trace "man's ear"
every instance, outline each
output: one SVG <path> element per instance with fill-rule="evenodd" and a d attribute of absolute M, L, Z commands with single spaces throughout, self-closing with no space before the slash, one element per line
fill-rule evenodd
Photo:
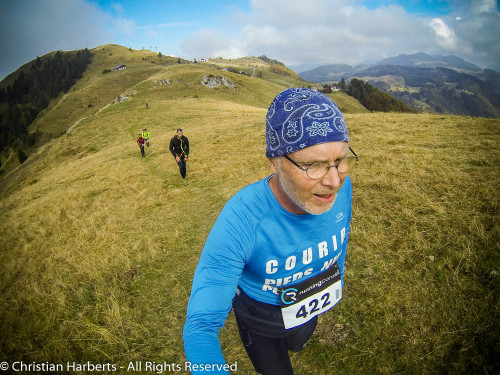
<path fill-rule="evenodd" d="M 277 158 L 275 157 L 271 157 L 273 158 L 268 158 L 268 160 L 270 167 L 271 171 L 275 174 L 279 173 L 278 172 L 278 165 Z"/>

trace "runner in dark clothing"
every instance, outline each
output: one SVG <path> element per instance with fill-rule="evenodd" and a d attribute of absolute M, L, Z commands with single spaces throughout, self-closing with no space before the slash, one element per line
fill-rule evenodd
<path fill-rule="evenodd" d="M 169 149 L 172 154 L 175 158 L 180 170 L 180 173 L 184 181 L 184 185 L 187 185 L 186 174 L 186 164 L 188 160 L 189 148 L 189 143 L 188 138 L 183 135 L 183 129 L 177 129 L 177 135 L 172 138 L 170 142 Z"/>
<path fill-rule="evenodd" d="M 137 144 L 139 145 L 141 152 L 142 158 L 146 157 L 145 156 L 145 152 L 144 147 L 145 140 L 142 136 L 141 134 L 138 134 Z"/>

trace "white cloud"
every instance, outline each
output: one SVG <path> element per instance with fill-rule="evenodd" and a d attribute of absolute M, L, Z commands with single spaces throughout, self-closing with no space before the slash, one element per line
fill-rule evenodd
<path fill-rule="evenodd" d="M 478 0 L 474 1 L 474 0 L 472 2 L 472 7 L 474 12 L 477 13 L 489 13 L 493 11 L 497 8 L 498 4 L 497 5 L 496 0 Z"/>
<path fill-rule="evenodd" d="M 407 52 L 409 44 L 404 36 L 411 36 L 416 42 L 417 46 L 426 46 L 420 38 L 429 33 L 420 20 L 407 14 L 402 7 L 394 5 L 381 7 L 374 11 L 358 5 L 352 0 L 335 1 L 319 0 L 302 1 L 294 0 L 276 0 L 271 2 L 263 0 L 253 0 L 252 5 L 252 13 L 242 20 L 244 24 L 241 30 L 238 44 L 243 48 L 246 55 L 266 54 L 292 65 L 308 62 L 335 63 L 355 63 L 370 58 L 382 58 L 384 51 L 390 54 L 391 50 L 398 53 Z"/>
<path fill-rule="evenodd" d="M 492 52 L 498 49 L 499 21 L 495 0 L 455 0 L 456 12 L 437 18 L 428 17 L 407 13 L 403 7 L 395 4 L 381 6 L 374 10 L 364 7 L 356 0 L 251 0 L 251 12 L 244 14 L 234 14 L 235 20 L 241 25 L 238 33 L 226 33 L 218 32 L 218 41 L 214 40 L 215 36 L 205 30 L 190 36 L 182 45 L 184 51 L 194 53 L 198 48 L 210 57 L 226 51 L 245 55 L 266 55 L 284 62 L 290 66 L 306 63 L 344 63 L 355 64 L 369 59 L 374 60 L 403 53 L 415 53 L 420 51 L 432 54 L 454 54 L 469 59 L 473 62 L 486 64 L 494 59 L 490 55 L 499 57 L 500 53 Z"/>
<path fill-rule="evenodd" d="M 457 44 L 456 49 L 452 52 L 468 60 L 484 66 L 499 66 L 500 62 L 500 14 L 495 0 L 472 0 L 469 4 L 457 10 L 456 14 L 450 15 L 462 17 L 461 22 L 454 22 L 454 30 L 457 40 Z"/>
<path fill-rule="evenodd" d="M 0 2 L 0 49 L 5 52 L 0 55 L 0 78 L 17 69 L 20 65 L 46 53 L 58 50 L 70 50 L 95 47 L 113 40 L 112 32 L 106 26 L 110 20 L 109 16 L 104 13 L 94 5 L 81 0 L 40 0 L 36 1 L 22 0 Z"/>
<path fill-rule="evenodd" d="M 132 19 L 119 18 L 114 20 L 114 27 L 116 30 L 129 36 L 134 34 L 137 28 L 136 26 L 136 22 Z"/>
<path fill-rule="evenodd" d="M 111 5 L 111 6 L 115 11 L 116 12 L 120 15 L 122 15 L 124 13 L 124 9 L 122 5 L 119 3 L 114 3 L 112 4 Z"/>
<path fill-rule="evenodd" d="M 216 29 L 203 29 L 187 38 L 181 43 L 181 47 L 188 58 L 213 57 L 237 58 L 245 55 L 244 51 L 240 48 L 239 42 L 231 39 Z"/>
<path fill-rule="evenodd" d="M 159 24 L 158 23 L 157 27 L 162 28 L 167 28 L 180 27 L 184 27 L 193 25 L 193 23 L 191 22 L 171 22 L 173 23 Z"/>
<path fill-rule="evenodd" d="M 430 27 L 435 31 L 436 36 L 435 40 L 437 44 L 446 48 L 447 49 L 454 49 L 456 46 L 456 40 L 454 31 L 440 18 L 433 18 L 429 23 Z"/>

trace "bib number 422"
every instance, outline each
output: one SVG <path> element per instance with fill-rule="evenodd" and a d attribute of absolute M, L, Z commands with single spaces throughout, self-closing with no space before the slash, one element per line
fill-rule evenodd
<path fill-rule="evenodd" d="M 309 302 L 308 306 L 302 305 L 299 309 L 296 314 L 296 319 L 303 318 L 307 318 L 308 314 L 313 314 L 317 312 L 321 313 L 323 309 L 324 310 L 328 309 L 328 306 L 331 305 L 330 298 L 330 293 L 327 292 L 321 296 L 320 301 L 318 299 L 314 299 Z"/>
<path fill-rule="evenodd" d="M 286 329 L 292 328 L 304 324 L 316 316 L 326 312 L 339 302 L 342 297 L 341 281 L 339 280 L 323 290 L 295 303 L 282 307 L 282 312 L 284 324 Z"/>

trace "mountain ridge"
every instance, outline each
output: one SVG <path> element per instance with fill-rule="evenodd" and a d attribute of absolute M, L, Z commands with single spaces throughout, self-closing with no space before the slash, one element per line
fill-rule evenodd
<path fill-rule="evenodd" d="M 473 64 L 453 55 L 447 56 L 439 55 L 433 56 L 423 53 L 418 53 L 411 55 L 403 54 L 385 59 L 371 65 L 353 66 L 341 64 L 324 65 L 311 70 L 299 73 L 302 78 L 309 81 L 323 84 L 327 83 L 338 82 L 343 79 L 348 81 L 352 78 L 357 78 L 366 81 L 403 102 L 417 111 L 443 114 L 466 115 L 484 117 L 500 117 L 500 73 L 490 69 L 482 69 Z"/>
<path fill-rule="evenodd" d="M 458 57 L 453 55 L 443 56 L 445 55 L 430 55 L 423 52 L 419 52 L 414 54 L 401 54 L 397 56 L 383 59 L 372 65 L 399 65 L 429 68 L 440 67 L 446 67 L 454 69 L 462 69 L 472 71 L 479 71 L 483 69 Z"/>

